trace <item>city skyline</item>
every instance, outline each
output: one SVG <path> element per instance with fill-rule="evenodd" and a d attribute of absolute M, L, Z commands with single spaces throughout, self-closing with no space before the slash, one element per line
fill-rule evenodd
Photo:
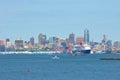
<path fill-rule="evenodd" d="M 33 0 L 35 1 L 29 0 L 24 0 L 18 1 L 14 0 L 8 1 L 10 0 L 3 0 L 5 1 L 0 1 L 0 39 L 6 40 L 4 39 L 9 38 L 13 41 L 16 39 L 21 37 L 23 40 L 28 41 L 30 37 L 34 36 L 35 40 L 35 42 L 37 42 L 39 33 L 41 33 L 48 36 L 49 37 L 53 36 L 65 38 L 68 38 L 69 34 L 73 32 L 75 35 L 75 37 L 84 36 L 84 30 L 87 29 L 89 30 L 90 36 L 90 42 L 93 38 L 93 40 L 99 42 L 101 41 L 104 34 L 107 35 L 107 39 L 109 39 L 113 41 L 113 42 L 117 40 L 118 42 L 120 39 L 120 37 L 117 36 L 120 34 L 119 29 L 120 23 L 119 25 L 120 17 L 119 13 L 120 15 L 119 5 L 120 1 L 118 0 L 111 1 L 105 0 L 107 1 L 101 0 L 102 1 L 88 0 L 73 0 L 75 1 L 69 0 L 57 0 L 59 1 L 53 0 L 43 0 L 45 1 L 39 0 Z"/>

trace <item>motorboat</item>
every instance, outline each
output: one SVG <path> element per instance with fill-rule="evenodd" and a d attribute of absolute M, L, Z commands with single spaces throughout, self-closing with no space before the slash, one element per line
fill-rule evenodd
<path fill-rule="evenodd" d="M 54 57 L 51 58 L 53 59 L 59 59 L 59 57 L 58 56 L 54 56 Z"/>

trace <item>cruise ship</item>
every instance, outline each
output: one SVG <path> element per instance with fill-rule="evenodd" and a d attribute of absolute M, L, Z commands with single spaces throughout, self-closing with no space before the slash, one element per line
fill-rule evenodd
<path fill-rule="evenodd" d="M 90 54 L 91 53 L 91 49 L 90 45 L 86 44 L 82 45 L 74 45 L 72 50 L 72 54 L 80 55 L 83 54 Z"/>

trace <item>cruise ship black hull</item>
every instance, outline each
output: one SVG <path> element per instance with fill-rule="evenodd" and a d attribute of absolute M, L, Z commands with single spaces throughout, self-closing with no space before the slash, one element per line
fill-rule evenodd
<path fill-rule="evenodd" d="M 74 54 L 90 54 L 91 50 L 75 50 L 71 52 Z"/>
<path fill-rule="evenodd" d="M 83 53 L 86 54 L 90 54 L 91 50 L 83 50 Z"/>

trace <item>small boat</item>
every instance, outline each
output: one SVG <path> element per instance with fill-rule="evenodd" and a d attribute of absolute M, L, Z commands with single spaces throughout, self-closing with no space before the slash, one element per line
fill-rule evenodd
<path fill-rule="evenodd" d="M 120 58 L 100 58 L 100 60 L 120 60 Z"/>
<path fill-rule="evenodd" d="M 53 59 L 59 59 L 59 57 L 58 56 L 54 56 L 54 57 L 51 58 Z"/>

